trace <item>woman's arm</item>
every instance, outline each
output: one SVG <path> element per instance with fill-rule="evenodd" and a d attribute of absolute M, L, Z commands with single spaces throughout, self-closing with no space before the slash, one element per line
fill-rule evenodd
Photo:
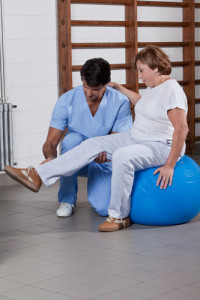
<path fill-rule="evenodd" d="M 157 185 L 161 184 L 160 185 L 161 190 L 162 188 L 166 189 L 168 185 L 171 186 L 173 177 L 174 169 L 176 163 L 180 155 L 183 148 L 186 137 L 188 132 L 188 128 L 185 110 L 177 108 L 168 111 L 168 116 L 174 128 L 173 138 L 171 150 L 166 164 L 162 167 L 159 168 L 153 173 L 156 174 L 159 172 L 159 176 L 157 181 Z"/>
<path fill-rule="evenodd" d="M 117 83 L 113 82 L 109 82 L 107 85 L 117 90 L 127 96 L 127 97 L 131 103 L 131 104 L 135 105 L 137 102 L 141 97 L 140 95 L 130 90 L 129 90 L 121 85 Z"/>

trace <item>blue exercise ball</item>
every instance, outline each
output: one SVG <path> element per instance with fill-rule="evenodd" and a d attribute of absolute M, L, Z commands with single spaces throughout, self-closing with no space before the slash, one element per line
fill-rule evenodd
<path fill-rule="evenodd" d="M 131 205 L 130 218 L 133 223 L 148 225 L 173 225 L 188 222 L 198 214 L 200 210 L 200 168 L 194 160 L 186 155 L 178 161 L 175 167 L 172 186 L 161 190 L 160 187 L 156 186 L 156 182 L 159 174 L 153 175 L 154 171 L 158 168 L 151 168 L 135 172 L 135 177 L 131 200 Z"/>

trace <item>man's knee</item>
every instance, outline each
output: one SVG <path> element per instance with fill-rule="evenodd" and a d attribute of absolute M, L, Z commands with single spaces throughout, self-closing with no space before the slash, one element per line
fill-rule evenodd
<path fill-rule="evenodd" d="M 67 133 L 62 142 L 61 148 L 61 152 L 62 154 L 72 149 L 82 143 L 84 139 L 83 138 L 79 133 Z"/>
<path fill-rule="evenodd" d="M 97 164 L 99 163 L 92 162 L 88 167 L 88 186 L 87 184 L 88 190 L 88 199 L 90 203 L 98 215 L 103 216 L 108 216 L 108 208 L 110 200 L 111 188 L 111 173 L 112 175 L 110 168 L 108 168 L 103 164 Z"/>
<path fill-rule="evenodd" d="M 106 205 L 101 205 L 94 208 L 94 210 L 95 210 L 97 214 L 103 217 L 107 217 L 108 215 L 108 206 Z"/>

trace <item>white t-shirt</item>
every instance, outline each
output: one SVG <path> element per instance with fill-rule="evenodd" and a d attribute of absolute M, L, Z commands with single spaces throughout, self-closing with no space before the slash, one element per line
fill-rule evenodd
<path fill-rule="evenodd" d="M 185 93 L 176 80 L 170 79 L 160 85 L 153 88 L 148 87 L 140 99 L 135 106 L 135 120 L 133 125 L 131 131 L 132 136 L 136 139 L 144 141 L 161 141 L 172 140 L 174 128 L 167 115 L 167 111 L 171 109 L 178 108 L 185 110 L 187 114 L 187 99 Z"/>

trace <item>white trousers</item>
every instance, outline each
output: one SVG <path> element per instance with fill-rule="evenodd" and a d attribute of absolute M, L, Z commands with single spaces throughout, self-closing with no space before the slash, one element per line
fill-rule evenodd
<path fill-rule="evenodd" d="M 118 133 L 101 137 L 97 137 L 84 141 L 78 146 L 55 159 L 49 162 L 39 166 L 36 169 L 45 185 L 50 186 L 56 182 L 61 176 L 70 176 L 77 172 L 80 169 L 87 165 L 97 157 L 100 152 L 107 152 L 107 159 L 112 159 L 112 165 L 111 198 L 108 212 L 110 217 L 119 218 L 124 218 L 128 216 L 130 212 L 131 199 L 130 199 L 134 178 L 134 172 L 140 170 L 152 167 L 160 166 L 165 164 L 169 155 L 171 148 L 166 141 L 160 142 L 146 142 L 135 140 L 131 135 L 131 131 Z"/>

